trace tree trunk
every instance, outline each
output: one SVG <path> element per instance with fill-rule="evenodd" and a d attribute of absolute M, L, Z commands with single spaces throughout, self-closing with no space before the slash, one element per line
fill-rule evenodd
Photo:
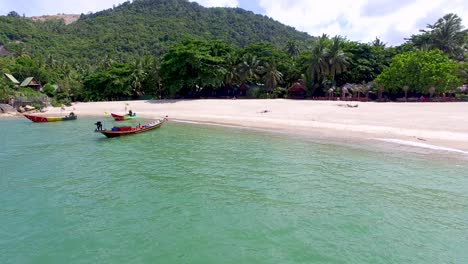
<path fill-rule="evenodd" d="M 407 102 L 407 91 L 405 91 L 405 102 Z"/>

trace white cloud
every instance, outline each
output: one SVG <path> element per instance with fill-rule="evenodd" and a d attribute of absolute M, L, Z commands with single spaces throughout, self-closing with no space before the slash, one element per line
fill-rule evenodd
<path fill-rule="evenodd" d="M 239 5 L 239 1 L 237 0 L 189 0 L 192 2 L 196 2 L 203 6 L 208 7 L 236 7 Z"/>
<path fill-rule="evenodd" d="M 389 44 L 395 45 L 404 42 L 404 38 L 416 33 L 428 23 L 434 23 L 436 19 L 447 13 L 457 13 L 460 17 L 465 19 L 464 24 L 468 26 L 468 2 L 460 0 L 347 0 L 259 0 L 259 5 L 266 10 L 266 14 L 281 22 L 295 27 L 312 35 L 320 35 L 324 33 L 331 35 L 340 35 L 345 36 L 352 40 L 357 40 L 367 42 L 379 37 Z"/>

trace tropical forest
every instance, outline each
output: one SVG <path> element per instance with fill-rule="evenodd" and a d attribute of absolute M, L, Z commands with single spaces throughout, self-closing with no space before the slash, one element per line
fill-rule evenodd
<path fill-rule="evenodd" d="M 439 98 L 467 99 L 468 67 L 468 32 L 463 26 L 461 17 L 456 14 L 448 14 L 421 29 L 419 33 L 408 37 L 400 46 L 390 46 L 377 37 L 372 42 L 366 43 L 348 40 L 345 36 L 312 36 L 280 23 L 268 17 L 238 8 L 207 8 L 186 0 L 135 0 L 95 13 L 82 14 L 71 24 L 59 19 L 36 21 L 13 10 L 6 16 L 0 16 L 0 68 L 2 75 L 7 74 L 20 82 L 31 76 L 43 87 L 39 90 L 13 82 L 8 78 L 0 78 L 0 100 L 4 102 L 21 97 L 50 98 L 53 105 L 67 105 L 74 101 L 109 101 L 113 100 L 232 97 L 251 98 L 313 98 L 317 99 L 348 98 L 383 101 L 425 97 L 435 101 Z M 292 93 L 290 87 L 299 87 L 300 94 Z"/>

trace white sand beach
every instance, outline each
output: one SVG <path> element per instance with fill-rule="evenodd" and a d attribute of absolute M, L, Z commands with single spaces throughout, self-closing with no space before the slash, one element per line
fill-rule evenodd
<path fill-rule="evenodd" d="M 347 139 L 356 138 L 379 140 L 401 144 L 416 145 L 422 145 L 468 151 L 468 103 L 391 103 L 323 101 L 277 99 L 273 100 L 167 100 L 111 102 L 75 103 L 64 111 L 59 108 L 49 108 L 45 115 L 56 115 L 63 114 L 73 111 L 79 116 L 105 116 L 105 112 L 110 113 L 124 113 L 126 105 L 139 116 L 147 118 L 159 118 L 168 115 L 171 120 L 222 124 L 295 133 L 327 136 Z M 358 104 L 358 107 L 347 107 L 347 104 L 352 105 Z"/>

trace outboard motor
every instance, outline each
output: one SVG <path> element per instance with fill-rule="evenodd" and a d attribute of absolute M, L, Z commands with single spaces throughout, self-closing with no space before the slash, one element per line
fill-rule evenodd
<path fill-rule="evenodd" d="M 101 121 L 97 121 L 95 124 L 97 128 L 95 129 L 98 130 L 102 130 L 102 122 Z"/>

